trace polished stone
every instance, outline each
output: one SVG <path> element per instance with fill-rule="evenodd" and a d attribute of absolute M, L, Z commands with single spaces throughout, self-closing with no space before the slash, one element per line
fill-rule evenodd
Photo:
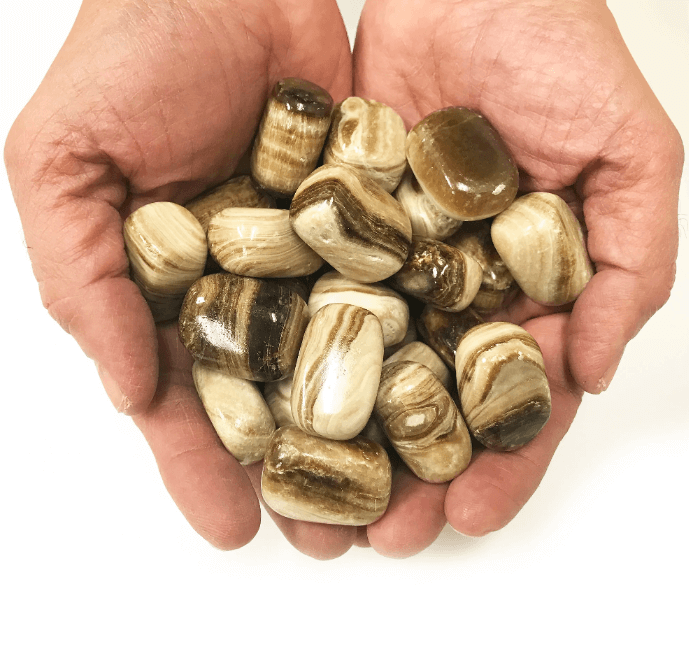
<path fill-rule="evenodd" d="M 396 362 L 407 361 L 419 363 L 429 368 L 438 378 L 448 391 L 453 383 L 453 378 L 451 372 L 437 353 L 429 346 L 423 342 L 415 341 L 407 345 L 389 357 L 384 360 L 383 367 Z"/>
<path fill-rule="evenodd" d="M 394 448 L 413 473 L 425 481 L 439 483 L 450 481 L 465 470 L 470 463 L 472 451 L 470 434 L 451 396 L 434 373 L 426 366 L 416 362 L 402 361 L 386 365 L 383 370 L 375 408 L 375 412 Z"/>
<path fill-rule="evenodd" d="M 124 222 L 123 231 L 125 249 L 129 260 L 131 278 L 136 283 L 150 308 L 155 322 L 162 322 L 176 318 L 187 290 L 203 273 L 207 255 L 207 246 L 205 232 L 197 219 L 182 206 L 169 202 L 155 202 L 143 206 L 132 213 Z"/>
<path fill-rule="evenodd" d="M 307 305 L 298 294 L 284 285 L 252 278 L 240 277 L 229 274 L 213 274 L 203 277 L 194 283 L 186 295 L 179 317 L 180 338 L 195 360 L 234 376 L 257 381 L 274 381 L 286 377 L 294 371 L 300 345 L 308 320 Z"/>
<path fill-rule="evenodd" d="M 460 341 L 456 354 L 457 385 L 462 412 L 473 435 L 481 443 L 490 449 L 502 451 L 516 450 L 533 440 L 549 420 L 551 409 L 551 397 L 542 354 L 537 342 L 527 331 L 511 323 L 491 322 L 474 327 Z"/>
<path fill-rule="evenodd" d="M 483 318 L 470 307 L 459 313 L 450 313 L 428 305 L 422 312 L 416 323 L 417 328 L 420 338 L 435 351 L 449 368 L 454 369 L 455 361 L 455 354 L 460 340 L 470 329 L 484 322 Z"/>
<path fill-rule="evenodd" d="M 387 508 L 391 490 L 391 463 L 383 447 L 362 437 L 357 437 L 343 441 L 335 441 L 305 434 L 295 427 L 284 427 L 275 432 L 265 458 L 261 482 L 262 495 L 266 504 L 276 512 L 286 517 L 302 521 L 355 526 L 367 525 L 381 517 Z"/>
<path fill-rule="evenodd" d="M 365 284 L 346 277 L 338 272 L 328 272 L 319 278 L 313 286 L 308 302 L 310 315 L 313 316 L 321 308 L 327 304 L 336 303 L 350 304 L 367 309 L 377 316 L 382 327 L 384 343 L 386 347 L 400 342 L 406 334 L 409 322 L 409 308 L 404 298 L 390 288 L 380 283 Z"/>
<path fill-rule="evenodd" d="M 291 204 L 290 219 L 296 233 L 335 269 L 344 275 L 364 283 L 371 283 L 386 279 L 400 269 L 407 257 L 411 240 L 411 225 L 407 216 L 397 201 L 377 184 L 350 167 L 332 164 L 319 167 L 301 184 Z"/>
<path fill-rule="evenodd" d="M 336 440 L 350 439 L 360 433 L 370 418 L 376 396 L 383 360 L 383 335 L 379 319 L 368 310 L 347 304 L 327 304 L 313 316 L 305 332 L 295 371 L 291 397 L 292 413 L 296 425 L 306 433 Z"/>
<path fill-rule="evenodd" d="M 195 362 L 192 368 L 192 373 L 195 386 L 208 416 L 219 438 L 227 450 L 244 466 L 262 460 L 276 426 L 267 404 L 255 384 L 251 381 L 230 376 L 223 372 L 207 367 Z"/>
<path fill-rule="evenodd" d="M 462 220 L 477 220 L 494 216 L 505 210 L 516 196 L 519 182 L 517 167 L 505 144 L 488 120 L 474 111 L 460 107 L 450 107 L 433 112 L 424 118 L 410 131 L 407 140 L 407 158 L 410 166 L 424 191 L 441 212 L 450 217 Z"/>
<path fill-rule="evenodd" d="M 422 237 L 417 237 L 413 239 L 409 255 L 400 270 L 388 280 L 391 285 L 402 292 L 412 295 L 423 302 L 445 310 L 456 312 L 464 310 L 475 298 L 482 280 L 482 269 L 476 261 L 459 250 L 439 241 Z"/>
<path fill-rule="evenodd" d="M 558 306 L 572 302 L 580 295 L 593 275 L 593 269 L 587 253 L 582 227 L 565 201 L 557 195 L 546 193 L 530 193 L 518 199 L 504 212 L 495 219 L 491 227 L 491 234 L 495 247 L 524 293 L 534 301 L 545 305 Z"/>
<path fill-rule="evenodd" d="M 403 120 L 391 107 L 378 102 L 357 97 L 349 97 L 335 107 L 329 135 L 324 148 L 324 164 L 344 164 L 354 168 L 377 183 L 390 194 L 399 183 L 406 166 L 405 146 L 407 133 Z"/>
<path fill-rule="evenodd" d="M 283 197 L 288 197 L 294 194 L 300 184 L 315 168 L 327 136 L 330 125 L 333 101 L 328 92 L 314 84 L 297 78 L 285 78 L 276 83 L 269 98 L 261 121 L 251 157 L 251 176 L 264 189 Z"/>

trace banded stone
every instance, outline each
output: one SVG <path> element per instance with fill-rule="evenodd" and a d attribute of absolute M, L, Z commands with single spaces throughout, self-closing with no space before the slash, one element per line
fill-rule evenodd
<path fill-rule="evenodd" d="M 409 133 L 407 139 L 407 157 L 409 164 L 426 195 L 441 212 L 450 217 L 462 220 L 478 220 L 497 215 L 506 209 L 516 196 L 519 182 L 518 170 L 505 144 L 488 120 L 474 111 L 460 107 L 448 107 L 434 112 L 422 119 Z"/>
<path fill-rule="evenodd" d="M 292 414 L 291 403 L 291 396 L 293 381 L 293 376 L 289 376 L 279 381 L 265 383 L 263 393 L 266 402 L 278 428 L 295 424 Z"/>
<path fill-rule="evenodd" d="M 284 278 L 308 275 L 318 270 L 323 264 L 323 259 L 318 255 L 295 234 L 290 224 L 288 211 L 277 209 L 243 208 L 231 208 L 216 214 L 211 220 L 208 230 L 208 241 L 209 249 L 213 257 L 225 271 L 244 276 L 255 277 L 279 277 Z"/>
<path fill-rule="evenodd" d="M 306 433 L 336 440 L 347 440 L 359 434 L 370 418 L 376 396 L 383 360 L 383 335 L 379 319 L 368 310 L 347 304 L 328 304 L 320 309 L 311 319 L 305 332 L 295 371 L 291 397 L 292 414 L 296 425 Z"/>
<path fill-rule="evenodd" d="M 204 231 L 197 219 L 182 206 L 169 202 L 155 202 L 140 207 L 125 220 L 123 230 L 125 248 L 129 261 L 131 278 L 136 283 L 150 308 L 155 322 L 162 322 L 176 318 L 187 290 L 203 273 L 207 255 L 207 245 Z"/>
<path fill-rule="evenodd" d="M 355 526 L 367 525 L 381 517 L 387 508 L 390 496 L 392 475 L 390 461 L 383 447 L 361 436 L 340 442 L 305 434 L 295 427 L 284 427 L 275 432 L 265 457 L 261 482 L 262 495 L 266 504 L 276 512 L 286 517 L 304 521 Z"/>
<path fill-rule="evenodd" d="M 457 386 L 463 414 L 472 433 L 478 441 L 490 449 L 502 451 L 516 450 L 533 440 L 548 421 L 551 410 L 551 396 L 541 351 L 535 339 L 522 328 L 510 323 L 490 322 L 474 327 L 460 341 L 456 354 Z"/>
<path fill-rule="evenodd" d="M 386 359 L 383 364 L 383 367 L 398 362 L 407 361 L 419 363 L 429 368 L 438 378 L 446 389 L 449 390 L 453 381 L 451 373 L 443 361 L 436 352 L 425 343 L 416 341 L 407 345 Z"/>
<path fill-rule="evenodd" d="M 341 303 L 359 306 L 368 310 L 378 317 L 383 331 L 383 340 L 386 347 L 400 342 L 406 334 L 409 322 L 409 309 L 405 300 L 391 288 L 379 283 L 365 284 L 346 277 L 338 272 L 328 272 L 319 278 L 313 286 L 308 302 L 310 315 L 314 315 L 326 304 Z"/>
<path fill-rule="evenodd" d="M 438 378 L 428 367 L 416 362 L 402 361 L 386 365 L 383 370 L 375 408 L 375 412 L 394 448 L 413 473 L 425 481 L 439 483 L 450 481 L 464 471 L 470 463 L 472 451 L 470 434 L 452 398 Z"/>
<path fill-rule="evenodd" d="M 546 305 L 557 306 L 573 302 L 583 291 L 593 274 L 593 269 L 587 254 L 582 227 L 565 201 L 557 195 L 546 193 L 530 193 L 518 199 L 505 211 L 496 218 L 491 227 L 491 234 L 495 247 L 524 293 L 534 301 Z"/>
<path fill-rule="evenodd" d="M 462 226 L 463 222 L 445 215 L 433 204 L 422 189 L 412 171 L 408 169 L 402 179 L 394 195 L 409 217 L 414 237 L 418 236 L 441 240 L 450 236 Z"/>
<path fill-rule="evenodd" d="M 334 108 L 329 136 L 326 142 L 323 156 L 325 164 L 337 163 L 349 165 L 374 181 L 389 193 L 393 192 L 399 183 L 406 166 L 405 144 L 407 135 L 404 120 L 390 107 L 381 103 L 356 97 L 349 97 Z"/>
<path fill-rule="evenodd" d="M 195 362 L 192 368 L 194 384 L 208 416 L 215 430 L 226 449 L 244 466 L 262 460 L 275 429 L 275 422 L 265 401 L 255 384 L 251 381 L 230 376 L 223 372 L 207 367 Z"/>
<path fill-rule="evenodd" d="M 203 193 L 187 203 L 185 207 L 198 219 L 203 228 L 207 232 L 210 222 L 214 216 L 229 208 L 237 207 L 250 208 L 274 208 L 275 204 L 274 200 L 266 194 L 259 191 L 253 181 L 249 176 L 244 175 L 233 178 L 208 191 Z"/>
<path fill-rule="evenodd" d="M 459 250 L 439 241 L 422 237 L 415 237 L 412 242 L 409 256 L 400 270 L 388 280 L 390 284 L 402 292 L 410 294 L 424 302 L 445 310 L 456 312 L 463 310 L 473 301 L 481 284 L 482 272 L 480 265 L 476 261 Z"/>
<path fill-rule="evenodd" d="M 508 304 L 514 296 L 518 288 L 509 270 L 495 248 L 491 238 L 491 220 L 468 222 L 457 232 L 445 241 L 448 245 L 455 247 L 478 262 L 482 269 L 482 281 L 476 296 L 470 305 L 478 311 L 487 312 L 496 310 Z"/>
<path fill-rule="evenodd" d="M 315 168 L 327 136 L 331 119 L 333 101 L 328 92 L 315 84 L 296 78 L 285 78 L 276 83 L 268 100 L 258 131 L 251 158 L 251 175 L 259 186 L 280 196 L 288 197 L 294 194 L 300 184 Z"/>
<path fill-rule="evenodd" d="M 420 336 L 440 357 L 449 368 L 455 369 L 455 354 L 460 340 L 473 327 L 484 322 L 483 318 L 470 307 L 459 313 L 451 313 L 427 305 L 422 312 L 416 324 Z"/>
<path fill-rule="evenodd" d="M 374 182 L 348 166 L 333 164 L 319 167 L 301 185 L 295 195 L 290 208 L 290 219 L 296 233 L 335 269 L 344 275 L 364 283 L 370 283 L 386 279 L 400 269 L 407 256 L 411 240 L 411 225 L 403 209 L 395 199 Z"/>
<path fill-rule="evenodd" d="M 294 371 L 300 345 L 308 320 L 307 304 L 296 292 L 279 283 L 225 274 L 213 274 L 203 277 L 194 283 L 187 293 L 180 314 L 179 324 L 181 340 L 194 359 L 206 365 L 244 379 L 259 381 L 274 381 L 286 377 Z"/>

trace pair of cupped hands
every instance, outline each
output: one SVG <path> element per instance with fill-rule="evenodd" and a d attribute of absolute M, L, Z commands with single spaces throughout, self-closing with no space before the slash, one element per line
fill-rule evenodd
<path fill-rule="evenodd" d="M 449 484 L 427 484 L 403 469 L 394 478 L 390 506 L 382 518 L 368 527 L 339 527 L 289 520 L 268 511 L 288 540 L 300 551 L 319 559 L 340 556 L 353 545 L 368 545 L 387 556 L 409 556 L 431 544 L 447 522 L 464 535 L 479 536 L 506 526 L 535 491 L 556 448 L 574 418 L 584 392 L 599 393 L 609 386 L 627 343 L 668 298 L 673 283 L 678 241 L 677 210 L 683 152 L 680 137 L 633 61 L 604 0 L 368 0 L 363 10 L 353 55 L 335 0 L 85 0 L 71 33 L 38 90 L 16 121 L 5 146 L 7 168 L 44 306 L 96 364 L 105 389 L 118 410 L 132 416 L 150 444 L 167 489 L 193 528 L 213 545 L 230 550 L 250 542 L 260 526 L 260 463 L 243 469 L 221 445 L 196 394 L 191 377 L 191 359 L 179 341 L 176 323 L 156 328 L 143 297 L 129 277 L 122 233 L 123 218 L 146 202 L 164 200 L 182 203 L 230 177 L 251 141 L 274 81 L 287 76 L 304 78 L 325 87 L 337 102 L 352 94 L 388 104 L 400 113 L 409 128 L 433 110 L 456 104 L 484 113 L 504 138 L 521 170 L 521 190 L 558 192 L 586 222 L 588 250 L 597 272 L 574 306 L 556 309 L 537 305 L 523 296 L 491 319 L 512 321 L 528 329 L 542 348 L 552 393 L 552 418 L 534 441 L 515 454 L 479 450 L 467 471 Z"/>

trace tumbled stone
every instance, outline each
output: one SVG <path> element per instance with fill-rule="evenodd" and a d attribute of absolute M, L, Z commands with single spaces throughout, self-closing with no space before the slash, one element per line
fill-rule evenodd
<path fill-rule="evenodd" d="M 485 312 L 493 311 L 505 306 L 511 301 L 518 289 L 515 281 L 505 263 L 496 250 L 491 238 L 491 220 L 468 222 L 457 232 L 444 242 L 458 249 L 478 262 L 483 271 L 481 284 L 471 306 L 478 311 Z"/>
<path fill-rule="evenodd" d="M 383 367 L 393 363 L 407 361 L 419 363 L 429 368 L 438 378 L 446 389 L 449 390 L 453 381 L 452 374 L 437 353 L 425 343 L 417 341 L 408 344 L 392 355 L 384 360 Z"/>
<path fill-rule="evenodd" d="M 460 107 L 450 107 L 433 112 L 424 118 L 409 132 L 407 140 L 407 160 L 423 190 L 435 205 L 447 216 L 462 220 L 478 220 L 494 216 L 505 210 L 514 199 L 517 193 L 519 181 L 518 169 L 502 139 L 486 118 L 471 110 Z"/>
<path fill-rule="evenodd" d="M 308 302 L 310 315 L 315 315 L 325 304 L 338 303 L 351 304 L 368 310 L 378 317 L 382 328 L 384 345 L 389 346 L 400 342 L 406 334 L 409 322 L 409 309 L 405 300 L 391 288 L 379 283 L 364 284 L 344 276 L 338 272 L 328 272 L 319 278 L 313 286 Z"/>
<path fill-rule="evenodd" d="M 391 107 L 381 103 L 356 97 L 350 97 L 334 107 L 331 126 L 324 150 L 324 164 L 334 163 L 345 164 L 356 169 L 374 181 L 390 194 L 399 183 L 406 166 L 405 146 L 407 133 L 403 120 Z"/>
<path fill-rule="evenodd" d="M 530 193 L 518 199 L 505 211 L 495 219 L 491 227 L 491 234 L 495 247 L 524 293 L 534 301 L 546 305 L 557 306 L 573 302 L 583 291 L 594 272 L 587 253 L 581 225 L 565 201 L 557 195 L 546 193 Z"/>
<path fill-rule="evenodd" d="M 379 319 L 368 310 L 347 304 L 328 304 L 320 309 L 311 319 L 305 333 L 295 371 L 291 397 L 292 413 L 295 424 L 306 433 L 336 440 L 344 440 L 352 438 L 361 432 L 371 415 L 379 382 L 383 358 L 383 335 Z"/>
<path fill-rule="evenodd" d="M 358 437 L 343 441 L 335 441 L 305 434 L 295 427 L 284 427 L 275 432 L 265 457 L 261 483 L 262 496 L 266 504 L 279 514 L 292 519 L 330 524 L 361 526 L 369 524 L 383 515 L 388 506 L 391 489 L 391 468 L 388 456 L 383 447 L 362 437 Z"/>
<path fill-rule="evenodd" d="M 206 232 L 211 220 L 215 215 L 229 208 L 237 207 L 250 208 L 273 208 L 275 204 L 272 198 L 266 194 L 259 191 L 250 177 L 245 175 L 233 178 L 187 202 L 185 206 L 198 220 Z"/>
<path fill-rule="evenodd" d="M 413 473 L 425 481 L 438 483 L 450 481 L 465 470 L 470 463 L 472 450 L 469 432 L 451 396 L 434 373 L 427 367 L 419 363 L 404 361 L 384 366 L 375 407 L 375 412 L 394 448 Z"/>
<path fill-rule="evenodd" d="M 326 139 L 330 124 L 333 101 L 328 92 L 315 84 L 296 78 L 285 78 L 276 83 L 269 98 L 261 121 L 251 157 L 251 176 L 263 188 L 285 198 L 293 195 L 302 181 L 314 170 Z"/>
<path fill-rule="evenodd" d="M 265 400 L 276 424 L 278 428 L 295 424 L 292 414 L 291 403 L 291 394 L 293 382 L 293 376 L 291 375 L 279 381 L 265 383 L 263 392 Z"/>
<path fill-rule="evenodd" d="M 188 291 L 181 309 L 179 322 L 180 338 L 195 360 L 234 376 L 257 381 L 274 381 L 286 377 L 294 371 L 300 344 L 308 321 L 308 313 L 305 301 L 295 292 L 282 284 L 226 274 L 211 274 L 196 281 Z"/>
<path fill-rule="evenodd" d="M 318 255 L 296 235 L 291 226 L 288 210 L 251 208 L 231 208 L 215 215 L 209 224 L 208 233 L 208 241 L 209 249 L 213 257 L 225 271 L 244 276 L 257 277 L 279 277 L 283 278 L 309 275 L 319 269 L 323 264 L 323 259 Z"/>
<path fill-rule="evenodd" d="M 401 269 L 389 279 L 389 283 L 398 290 L 412 295 L 423 302 L 445 310 L 456 312 L 463 310 L 470 304 L 476 295 L 481 283 L 482 275 L 481 267 L 476 261 L 459 250 L 436 240 L 420 237 L 413 238 L 409 255 Z"/>
<path fill-rule="evenodd" d="M 296 233 L 335 269 L 344 275 L 364 283 L 370 283 L 383 280 L 398 271 L 407 257 L 411 240 L 411 225 L 404 211 L 397 201 L 377 184 L 350 167 L 332 164 L 319 167 L 301 185 L 295 195 L 290 208 L 290 219 Z"/>
<path fill-rule="evenodd" d="M 416 323 L 417 329 L 420 336 L 441 358 L 448 367 L 455 369 L 455 354 L 460 340 L 470 329 L 484 322 L 483 318 L 470 307 L 459 313 L 451 313 L 431 306 L 425 307 Z"/>
<path fill-rule="evenodd" d="M 129 261 L 131 278 L 136 283 L 150 308 L 155 322 L 162 322 L 176 318 L 187 290 L 203 274 L 207 253 L 207 247 L 205 233 L 197 219 L 182 206 L 169 202 L 155 202 L 140 207 L 125 220 L 123 230 L 125 248 Z"/>
<path fill-rule="evenodd" d="M 276 425 L 269 409 L 255 384 L 251 381 L 230 376 L 223 372 L 207 367 L 195 362 L 192 368 L 194 384 L 208 416 L 223 445 L 241 464 L 246 465 L 259 461 L 263 458 Z"/>
<path fill-rule="evenodd" d="M 408 169 L 394 194 L 395 197 L 410 218 L 413 236 L 418 236 L 441 240 L 445 239 L 450 236 L 462 226 L 463 222 L 445 215 L 431 202 L 419 184 L 412 171 Z"/>
<path fill-rule="evenodd" d="M 551 396 L 541 351 L 534 338 L 522 328 L 510 323 L 490 322 L 474 327 L 460 341 L 456 354 L 457 385 L 462 411 L 470 430 L 477 440 L 490 449 L 502 451 L 516 450 L 533 440 L 548 421 L 551 410 Z"/>

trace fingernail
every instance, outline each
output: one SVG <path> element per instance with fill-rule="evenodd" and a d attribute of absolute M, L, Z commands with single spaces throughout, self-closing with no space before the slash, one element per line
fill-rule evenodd
<path fill-rule="evenodd" d="M 599 394 L 607 390 L 615 375 L 621 361 L 621 357 L 612 365 L 598 382 L 596 388 Z"/>
<path fill-rule="evenodd" d="M 118 412 L 126 414 L 132 404 L 109 373 L 109 372 L 97 364 L 98 373 L 107 395 Z"/>

